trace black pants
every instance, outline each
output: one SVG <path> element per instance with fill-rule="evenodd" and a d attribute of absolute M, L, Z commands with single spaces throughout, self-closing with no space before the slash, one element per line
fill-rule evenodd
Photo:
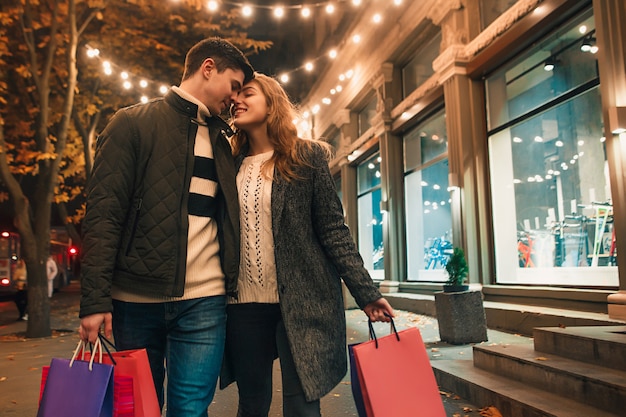
<path fill-rule="evenodd" d="M 237 417 L 267 417 L 272 399 L 272 378 L 273 362 L 278 356 L 281 365 L 283 400 L 283 417 L 321 417 L 319 399 L 311 402 L 306 401 L 300 380 L 297 374 L 281 314 L 279 304 L 263 304 L 251 303 L 229 305 L 227 309 L 227 341 L 226 345 L 239 391 L 239 407 Z"/>
<path fill-rule="evenodd" d="M 19 290 L 15 293 L 14 297 L 14 301 L 18 309 L 19 313 L 19 317 L 22 318 L 26 313 L 27 307 L 28 295 L 27 290 L 23 289 L 25 290 Z"/>

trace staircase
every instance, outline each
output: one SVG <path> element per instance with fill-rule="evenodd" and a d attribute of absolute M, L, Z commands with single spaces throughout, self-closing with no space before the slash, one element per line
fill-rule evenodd
<path fill-rule="evenodd" d="M 431 361 L 440 388 L 454 393 L 474 404 L 482 406 L 494 405 L 506 417 L 614 417 L 626 415 L 626 326 L 582 326 L 578 327 L 551 327 L 535 328 L 533 332 L 534 344 L 480 345 L 473 346 L 473 360 L 445 360 Z"/>

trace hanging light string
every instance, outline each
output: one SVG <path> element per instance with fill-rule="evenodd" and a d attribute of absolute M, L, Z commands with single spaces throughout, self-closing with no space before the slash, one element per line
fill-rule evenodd
<path fill-rule="evenodd" d="M 119 80 L 123 89 L 129 91 L 140 91 L 140 101 L 144 103 L 149 101 L 149 97 L 148 92 L 158 90 L 159 94 L 164 94 L 168 91 L 169 87 L 166 83 L 159 82 L 149 77 L 142 76 L 129 71 L 109 60 L 102 57 L 99 49 L 91 47 L 88 43 L 85 47 L 87 56 L 92 59 L 98 59 L 102 66 L 103 73 L 108 77 L 112 77 L 119 76 Z"/>
<path fill-rule="evenodd" d="M 330 15 L 334 13 L 336 5 L 349 3 L 355 7 L 361 6 L 365 0 L 340 0 L 328 1 L 305 4 L 279 5 L 262 5 L 224 0 L 209 0 L 206 7 L 209 12 L 215 12 L 224 5 L 241 9 L 241 13 L 244 18 L 252 17 L 255 9 L 272 10 L 275 18 L 279 19 L 285 17 L 285 10 L 299 10 L 302 18 L 308 18 L 312 16 L 312 10 L 323 8 L 326 14 Z M 107 59 L 103 59 L 98 49 L 86 44 L 88 57 L 101 60 L 103 71 L 107 76 L 119 75 L 122 88 L 129 91 L 136 89 L 141 93 L 140 100 L 145 103 L 149 100 L 148 91 L 158 89 L 160 94 L 164 94 L 169 88 L 166 84 L 125 70 L 119 65 Z M 359 44 L 361 39 L 359 34 L 353 34 L 350 38 L 345 38 L 337 46 L 297 67 L 283 71 L 275 76 L 283 84 L 287 84 L 292 74 L 300 71 L 311 72 L 315 69 L 316 64 L 323 59 L 333 60 L 339 56 L 340 51 L 351 45 Z M 340 93 L 343 89 L 343 84 L 349 80 L 355 72 L 351 68 L 340 74 L 336 87 L 330 89 L 327 97 L 322 98 L 322 104 L 329 105 L 332 101 L 332 96 Z M 374 13 L 372 17 L 372 23 L 377 24 L 381 23 L 383 19 L 382 13 Z M 311 113 L 316 114 L 320 109 L 320 104 L 311 104 L 309 108 Z M 404 0 L 384 0 L 396 6 L 400 6 Z"/>

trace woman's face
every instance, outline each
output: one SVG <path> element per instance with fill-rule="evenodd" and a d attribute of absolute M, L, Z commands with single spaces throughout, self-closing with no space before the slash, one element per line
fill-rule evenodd
<path fill-rule="evenodd" d="M 265 95 L 264 95 L 256 82 L 252 80 L 244 86 L 238 94 L 235 102 L 234 113 L 234 124 L 238 129 L 246 130 L 266 123 L 269 111 Z"/>

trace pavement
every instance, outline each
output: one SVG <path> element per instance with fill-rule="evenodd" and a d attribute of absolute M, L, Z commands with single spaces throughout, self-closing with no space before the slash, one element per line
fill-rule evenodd
<path fill-rule="evenodd" d="M 17 320 L 17 309 L 13 306 L 12 310 L 5 304 L 5 308 L 0 310 L 0 417 L 36 417 L 42 367 L 48 365 L 53 357 L 70 358 L 78 342 L 78 311 L 80 292 L 80 282 L 74 281 L 54 295 L 51 301 L 51 325 L 53 332 L 52 337 L 25 339 L 26 322 Z M 440 341 L 436 318 L 416 314 L 404 311 L 396 311 L 397 317 L 395 321 L 398 331 L 415 326 L 420 330 L 430 361 L 450 359 L 472 360 L 472 345 L 451 345 Z M 357 416 L 351 392 L 350 375 L 349 371 L 343 381 L 321 400 L 322 415 L 326 417 Z M 497 416 L 490 404 L 471 404 L 453 393 L 439 390 L 447 417 Z M 236 386 L 232 385 L 223 391 L 218 390 L 209 411 L 210 416 L 235 417 L 237 412 L 237 395 Z M 356 343 L 368 340 L 368 329 L 366 316 L 359 310 L 346 310 L 348 343 Z M 532 339 L 523 336 L 488 330 L 489 345 L 502 344 L 532 343 Z M 282 417 L 282 412 L 279 364 L 276 360 L 274 383 L 275 393 L 269 417 Z M 389 326 L 382 323 L 375 323 L 377 335 L 387 334 Z"/>

